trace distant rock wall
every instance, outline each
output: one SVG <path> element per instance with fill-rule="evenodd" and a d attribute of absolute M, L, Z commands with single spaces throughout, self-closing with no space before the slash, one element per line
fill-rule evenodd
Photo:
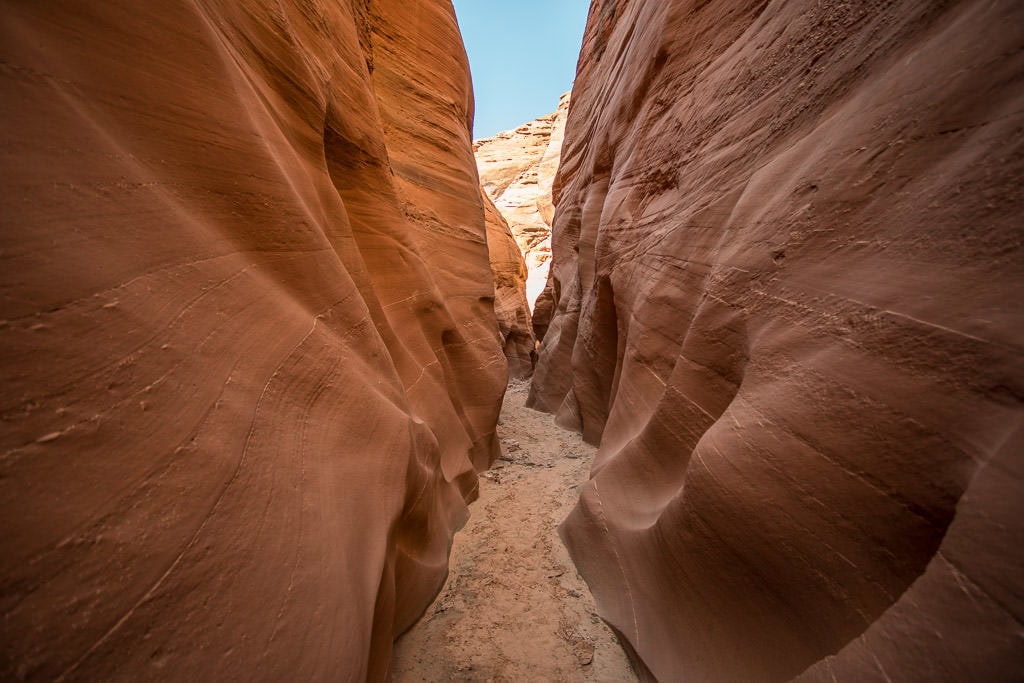
<path fill-rule="evenodd" d="M 917 1 L 845 3 L 595 0 L 591 6 L 556 185 L 551 289 L 555 313 L 540 350 L 530 401 L 600 445 L 591 478 L 562 533 L 607 618 L 654 677 L 666 681 L 1016 680 L 1024 663 L 1020 626 L 1024 611 L 1024 403 L 1024 4 L 1010 0 Z"/>
<path fill-rule="evenodd" d="M 482 186 L 507 221 L 526 261 L 529 274 L 526 295 L 531 309 L 546 283 L 551 252 L 550 243 L 551 222 L 553 218 L 552 188 L 558 164 L 570 98 L 568 92 L 561 97 L 557 111 L 526 123 L 513 131 L 504 131 L 493 137 L 475 140 L 474 148 Z"/>
<path fill-rule="evenodd" d="M 494 308 L 506 358 L 509 366 L 509 376 L 518 379 L 529 377 L 532 373 L 536 355 L 536 342 L 532 328 L 530 311 L 526 297 L 526 283 L 528 274 L 524 259 L 507 223 L 486 193 L 481 192 L 483 198 L 491 267 L 494 277 L 495 297 Z"/>
<path fill-rule="evenodd" d="M 0 19 L 3 107 L 1 319 L 0 496 L 4 533 L 0 545 L 0 678 L 7 680 L 384 680 L 393 638 L 420 616 L 445 579 L 450 540 L 476 491 L 476 476 L 499 452 L 494 430 L 507 372 L 492 309 L 493 294 L 480 193 L 470 141 L 472 98 L 467 64 L 450 2 L 443 0 L 115 2 L 7 4 Z"/>

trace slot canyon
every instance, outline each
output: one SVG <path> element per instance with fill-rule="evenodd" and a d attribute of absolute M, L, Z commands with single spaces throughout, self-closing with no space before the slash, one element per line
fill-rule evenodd
<path fill-rule="evenodd" d="M 1024 7 L 1015 0 L 590 0 L 573 86 L 539 118 L 474 140 L 474 76 L 452 0 L 176 0 L 151 2 L 5 2 L 0 27 L 3 149 L 0 260 L 0 440 L 0 680 L 83 681 L 1020 681 L 1024 673 Z"/>

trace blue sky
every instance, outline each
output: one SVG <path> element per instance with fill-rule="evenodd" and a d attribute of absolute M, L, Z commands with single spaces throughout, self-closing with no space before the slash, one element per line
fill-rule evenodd
<path fill-rule="evenodd" d="M 560 95 L 571 88 L 590 0 L 453 0 L 471 66 L 476 105 L 474 138 L 489 137 L 500 131 L 513 128 L 556 109 Z"/>

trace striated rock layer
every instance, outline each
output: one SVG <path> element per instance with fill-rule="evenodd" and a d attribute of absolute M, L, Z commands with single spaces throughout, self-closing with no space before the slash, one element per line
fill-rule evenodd
<path fill-rule="evenodd" d="M 495 291 L 494 311 L 508 364 L 510 377 L 521 379 L 531 376 L 536 355 L 536 342 L 533 331 L 529 306 L 526 297 L 527 268 L 521 251 L 515 240 L 507 223 L 486 193 L 481 192 L 484 205 L 488 247 Z"/>
<path fill-rule="evenodd" d="M 513 131 L 504 131 L 495 136 L 474 141 L 474 150 L 482 186 L 507 221 L 526 261 L 529 274 L 526 295 L 532 310 L 547 281 L 551 249 L 550 233 L 553 216 L 552 187 L 558 166 L 570 96 L 567 92 L 561 97 L 557 111 L 526 123 Z"/>
<path fill-rule="evenodd" d="M 498 449 L 493 430 L 507 373 L 490 303 L 493 296 L 480 195 L 469 133 L 473 107 L 468 70 L 451 4 L 445 0 L 404 0 L 168 2 L 10 3 L 2 16 L 3 226 L 0 276 L 3 416 L 0 500 L 5 533 L 0 544 L 0 678 L 83 680 L 383 680 L 393 639 L 418 617 L 444 581 L 450 539 L 477 488 L 475 470 L 488 466 Z"/>
<path fill-rule="evenodd" d="M 666 681 L 1015 680 L 1024 666 L 1024 521 L 1022 401 L 1024 397 L 1024 5 L 1010 0 L 917 1 L 845 3 L 596 0 L 591 6 L 556 185 L 552 278 L 556 314 L 541 347 L 531 401 L 600 445 L 592 476 L 562 533 L 607 618 L 653 676 Z"/>

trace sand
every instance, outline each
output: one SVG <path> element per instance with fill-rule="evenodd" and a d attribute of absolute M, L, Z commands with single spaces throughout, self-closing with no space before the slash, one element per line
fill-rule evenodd
<path fill-rule="evenodd" d="M 507 454 L 481 477 L 480 499 L 471 506 L 471 519 L 455 537 L 447 583 L 422 620 L 396 643 L 392 673 L 396 682 L 431 681 L 637 681 L 611 630 L 599 619 L 592 595 L 571 562 L 555 530 L 577 499 L 579 486 L 586 481 L 594 450 L 576 435 L 554 426 L 551 416 L 524 407 L 528 384 L 512 381 L 506 394 L 498 430 Z"/>

